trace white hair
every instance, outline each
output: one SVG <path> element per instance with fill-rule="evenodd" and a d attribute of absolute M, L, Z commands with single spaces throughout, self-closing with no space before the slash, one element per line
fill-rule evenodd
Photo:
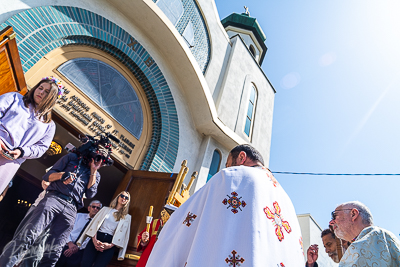
<path fill-rule="evenodd" d="M 94 200 L 90 202 L 89 206 L 90 206 L 95 203 L 100 204 L 100 208 L 102 208 L 102 203 L 98 200 Z"/>
<path fill-rule="evenodd" d="M 366 225 L 373 225 L 373 217 L 371 212 L 367 206 L 359 201 L 349 201 L 351 202 L 347 202 L 340 205 L 343 206 L 350 206 L 357 209 L 362 219 L 362 223 Z"/>

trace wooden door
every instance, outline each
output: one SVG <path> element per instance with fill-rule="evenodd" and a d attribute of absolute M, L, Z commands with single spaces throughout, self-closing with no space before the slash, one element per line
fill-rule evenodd
<path fill-rule="evenodd" d="M 9 92 L 19 92 L 24 95 L 27 91 L 25 79 L 23 71 L 15 38 L 16 34 L 11 26 L 7 26 L 5 29 L 0 32 L 0 95 Z"/>
<path fill-rule="evenodd" d="M 154 207 L 153 214 L 153 218 L 158 218 L 162 210 L 169 193 L 177 177 L 177 174 L 145 171 L 129 170 L 115 192 L 114 197 L 115 197 L 122 191 L 128 191 L 131 196 L 131 200 L 129 212 L 132 218 L 129 243 L 128 245 L 127 254 L 133 254 L 140 255 L 136 252 L 137 246 L 137 236 L 145 227 L 145 216 L 148 215 L 150 205 Z M 128 259 L 122 261 L 118 261 L 114 258 L 108 266 L 136 266 L 137 261 Z"/>

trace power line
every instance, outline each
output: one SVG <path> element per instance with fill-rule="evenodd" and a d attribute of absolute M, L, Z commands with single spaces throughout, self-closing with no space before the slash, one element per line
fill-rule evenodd
<path fill-rule="evenodd" d="M 356 174 L 358 173 L 351 174 L 348 173 L 346 174 L 325 173 L 304 173 L 292 172 L 288 172 L 270 171 L 274 174 L 282 174 L 301 175 L 317 175 L 340 176 L 399 176 L 400 174 Z"/>

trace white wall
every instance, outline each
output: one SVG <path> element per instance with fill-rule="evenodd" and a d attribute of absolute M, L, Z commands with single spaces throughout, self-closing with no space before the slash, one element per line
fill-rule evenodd
<path fill-rule="evenodd" d="M 229 150 L 224 147 L 211 137 L 206 135 L 203 140 L 200 151 L 198 159 L 196 163 L 196 170 L 199 172 L 198 177 L 193 185 L 191 190 L 191 194 L 195 192 L 199 189 L 206 184 L 210 166 L 211 164 L 213 154 L 215 149 L 218 149 L 221 153 L 221 162 L 219 170 L 225 168 L 226 159 L 229 153 L 230 149 Z"/>
<path fill-rule="evenodd" d="M 227 72 L 218 96 L 217 103 L 217 109 L 219 117 L 225 125 L 234 130 L 236 134 L 249 142 L 260 151 L 264 158 L 265 165 L 268 166 L 270 150 L 272 126 L 274 95 L 274 91 L 261 69 L 255 60 L 251 55 L 243 41 L 238 35 L 231 39 L 233 44 L 232 49 L 227 67 Z M 247 111 L 251 85 L 252 83 L 256 86 L 258 94 L 253 125 L 253 134 L 249 138 L 244 132 L 244 127 Z"/>
<path fill-rule="evenodd" d="M 255 58 L 258 63 L 259 61 L 259 59 L 262 52 L 262 49 L 258 43 L 254 35 L 251 31 L 240 29 L 238 29 L 234 27 L 229 26 L 227 29 L 227 33 L 230 38 L 238 34 L 240 35 L 246 45 L 249 49 L 250 51 L 250 48 L 251 44 L 254 48 L 256 53 L 254 58 Z"/>

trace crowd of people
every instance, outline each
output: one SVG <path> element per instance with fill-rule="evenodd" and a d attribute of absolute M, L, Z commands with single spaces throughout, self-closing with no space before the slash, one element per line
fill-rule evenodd
<path fill-rule="evenodd" d="M 392 233 L 380 227 L 373 225 L 373 217 L 368 207 L 359 201 L 353 201 L 338 205 L 332 213 L 332 218 L 329 224 L 333 232 L 329 229 L 322 231 L 322 239 L 326 252 L 332 260 L 342 266 L 400 266 L 400 243 L 397 237 Z M 319 265 L 316 262 L 318 258 L 318 249 L 317 245 L 311 245 L 307 251 L 307 259 L 306 266 L 310 267 Z M 336 249 L 340 249 L 335 238 L 341 240 L 341 242 L 344 253 L 340 260 Z"/>
<path fill-rule="evenodd" d="M 262 155 L 250 145 L 238 145 L 230 151 L 225 167 L 178 209 L 173 214 L 166 225 L 162 226 L 161 220 L 154 220 L 149 231 L 142 231 L 138 237 L 137 251 L 144 251 L 138 266 L 242 266 L 300 266 L 304 264 L 301 231 L 292 202 L 278 182 L 264 165 Z M 77 153 L 69 153 L 56 162 L 43 177 L 42 185 L 43 191 L 32 205 L 0 256 L 0 267 L 27 266 L 107 266 L 116 251 L 118 260 L 123 260 L 128 246 L 132 218 L 128 213 L 131 198 L 129 192 L 123 191 L 114 198 L 108 207 L 103 207 L 101 201 L 92 200 L 87 208 L 89 213 L 76 213 L 84 206 L 83 197 L 91 199 L 96 195 L 101 176 L 98 171 L 104 162 L 93 157 L 85 160 Z M 0 96 L 0 151 L 3 156 L 0 160 L 0 193 L 5 190 L 21 164 L 27 159 L 40 158 L 48 148 L 55 132 L 55 125 L 51 118 L 51 113 L 58 97 L 63 93 L 63 86 L 55 77 L 45 77 L 24 96 L 17 93 L 8 93 Z M 368 207 L 357 201 L 342 203 L 333 210 L 329 228 L 321 233 L 322 242 L 329 257 L 340 266 L 400 266 L 400 242 L 394 234 L 373 224 L 373 217 Z M 305 266 L 318 266 L 318 245 L 311 245 L 307 250 Z M 98 149 L 99 158 L 109 157 L 110 152 L 106 149 Z"/>
<path fill-rule="evenodd" d="M 77 214 L 77 210 L 84 208 L 83 197 L 90 199 L 96 195 L 100 177 L 98 170 L 104 165 L 103 159 L 110 156 L 111 150 L 103 147 L 98 147 L 97 154 L 86 159 L 77 153 L 69 153 L 58 160 L 43 177 L 42 186 L 44 190 L 33 204 L 19 225 L 12 239 L 5 247 L 0 257 L 0 266 L 4 267 L 17 265 L 24 266 L 88 266 L 106 266 L 114 253 L 115 247 L 119 248 L 119 260 L 124 259 L 130 233 L 130 224 L 131 218 L 128 213 L 130 200 L 130 193 L 123 191 L 110 203 L 110 207 L 103 207 L 99 201 L 92 201 L 88 208 L 89 214 Z M 64 88 L 59 80 L 53 77 L 45 77 L 24 96 L 18 93 L 7 93 L 0 96 L 0 153 L 4 157 L 0 157 L 0 192 L 4 192 L 20 166 L 27 159 L 33 159 L 41 157 L 48 149 L 55 133 L 55 124 L 52 120 L 52 111 L 57 100 L 63 93 Z"/>

